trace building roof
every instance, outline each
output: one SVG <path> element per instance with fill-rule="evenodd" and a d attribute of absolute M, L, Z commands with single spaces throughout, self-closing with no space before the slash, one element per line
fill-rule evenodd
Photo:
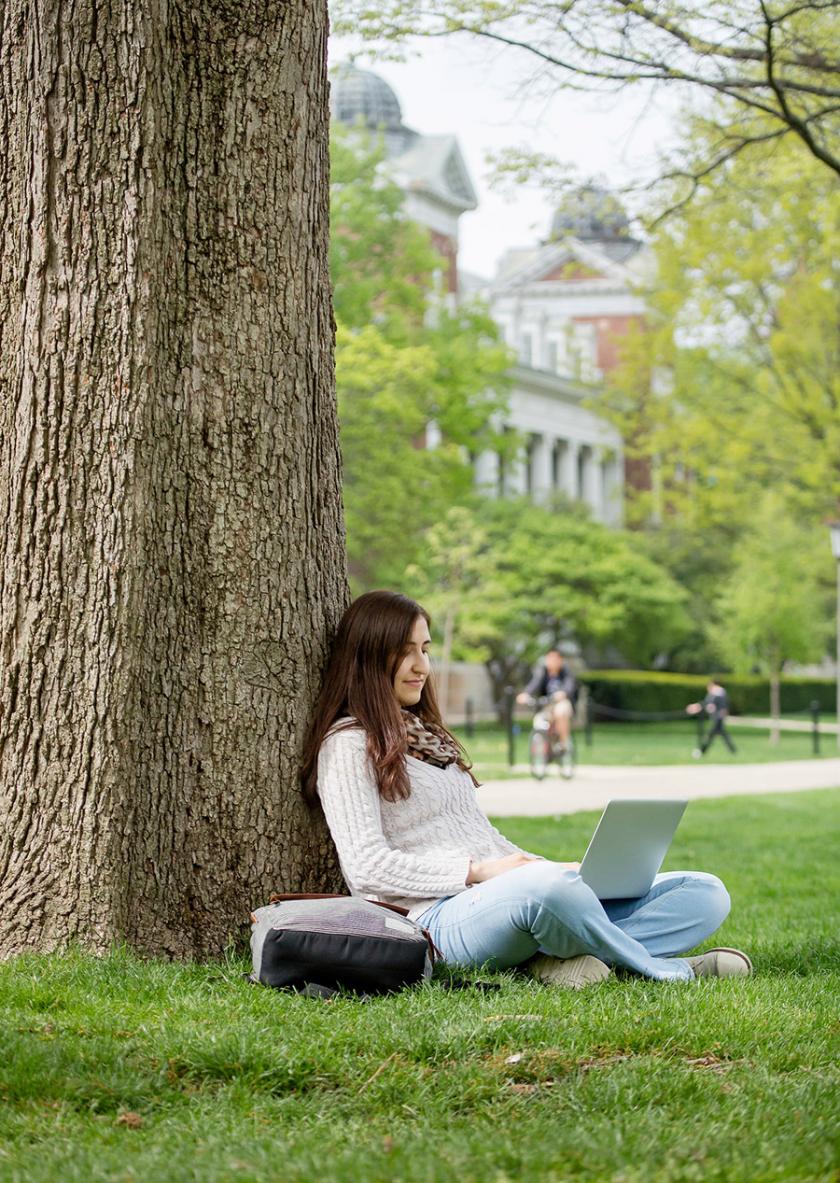
<path fill-rule="evenodd" d="M 628 266 L 628 259 L 616 259 L 601 241 L 582 241 L 572 236 L 558 241 L 545 243 L 541 247 L 526 249 L 515 248 L 502 257 L 492 287 L 497 292 L 507 289 L 554 281 L 564 283 L 574 281 L 580 291 L 587 284 L 595 284 L 599 289 L 608 287 L 624 289 L 636 280 L 635 269 Z M 639 244 L 635 245 L 633 255 L 637 252 Z"/>
<path fill-rule="evenodd" d="M 438 135 L 428 136 L 418 135 L 407 150 L 394 159 L 394 163 L 400 178 L 409 189 L 423 191 L 462 212 L 477 208 L 477 197 L 456 138 L 451 135 Z"/>
<path fill-rule="evenodd" d="M 349 126 L 360 126 L 383 135 L 386 150 L 395 170 L 398 182 L 406 189 L 422 194 L 458 213 L 477 208 L 477 197 L 456 138 L 452 135 L 422 135 L 403 124 L 400 103 L 394 91 L 386 81 L 373 72 L 359 69 L 352 63 L 343 63 L 332 72 L 330 104 L 332 119 Z"/>

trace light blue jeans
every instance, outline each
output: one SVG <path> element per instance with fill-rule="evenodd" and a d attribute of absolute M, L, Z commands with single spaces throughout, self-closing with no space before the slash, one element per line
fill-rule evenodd
<path fill-rule="evenodd" d="M 590 953 L 611 966 L 621 966 L 654 980 L 692 979 L 691 966 L 675 955 L 689 950 L 711 935 L 727 917 L 731 903 L 724 885 L 715 876 L 700 872 L 671 872 L 658 875 L 645 897 L 601 902 L 575 871 L 541 860 L 524 865 L 439 901 L 417 919 L 430 933 L 445 962 L 462 967 L 503 969 L 518 965 L 540 951 L 563 959 Z"/>

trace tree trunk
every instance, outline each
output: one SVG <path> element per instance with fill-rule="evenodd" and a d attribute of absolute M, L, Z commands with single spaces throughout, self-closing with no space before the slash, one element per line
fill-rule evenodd
<path fill-rule="evenodd" d="M 309 890 L 337 882 L 334 853 L 322 822 L 310 819 L 297 793 L 297 757 L 328 641 L 347 599 L 327 256 L 328 201 L 326 15 L 324 0 L 145 0 L 113 6 L 75 0 L 8 0 L 0 11 L 0 596 L 0 953 L 61 947 L 74 938 L 96 952 L 123 938 L 142 951 L 182 956 L 216 955 L 272 889 Z"/>
<path fill-rule="evenodd" d="M 505 722 L 506 701 L 504 696 L 509 689 L 518 690 L 522 682 L 522 660 L 515 655 L 498 652 L 485 662 L 485 666 L 491 681 L 497 720 L 500 724 Z"/>
<path fill-rule="evenodd" d="M 454 626 L 456 610 L 453 602 L 448 602 L 444 614 L 443 639 L 441 657 L 438 668 L 438 695 L 441 708 L 445 719 L 449 709 L 449 701 L 453 644 L 454 638 Z"/>
<path fill-rule="evenodd" d="M 769 677 L 771 725 L 769 741 L 772 746 L 778 745 L 780 740 L 780 729 L 779 725 L 781 712 L 780 707 L 780 663 L 774 661 L 771 666 Z"/>

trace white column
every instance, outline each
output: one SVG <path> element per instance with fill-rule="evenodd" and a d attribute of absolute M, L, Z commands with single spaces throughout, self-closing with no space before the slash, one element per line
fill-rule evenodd
<path fill-rule="evenodd" d="M 623 482 L 621 478 L 623 461 L 621 455 L 612 451 L 604 462 L 603 469 L 604 493 L 603 499 L 604 511 L 604 519 L 610 526 L 619 527 L 623 524 Z"/>
<path fill-rule="evenodd" d="M 519 350 L 520 339 L 522 328 L 522 310 L 521 305 L 518 300 L 513 306 L 510 324 L 511 328 L 511 335 L 508 343 L 518 356 Z"/>
<path fill-rule="evenodd" d="M 582 495 L 583 499 L 590 508 L 596 520 L 602 520 L 603 510 L 601 496 L 601 479 L 599 450 L 592 446 L 587 446 L 584 450 L 585 459 L 583 473 L 583 484 Z"/>
<path fill-rule="evenodd" d="M 575 440 L 557 441 L 557 470 L 558 476 L 557 491 L 573 501 L 578 499 L 577 476 L 577 469 L 579 445 Z"/>
<path fill-rule="evenodd" d="M 475 481 L 476 486 L 483 492 L 491 496 L 496 494 L 498 490 L 499 472 L 499 455 L 494 451 L 488 450 L 480 454 L 477 458 L 474 465 Z"/>
<path fill-rule="evenodd" d="M 431 451 L 439 447 L 442 441 L 442 433 L 439 426 L 435 420 L 431 420 L 426 424 L 425 441 L 425 446 L 427 450 Z"/>
<path fill-rule="evenodd" d="M 528 461 L 527 447 L 523 446 L 508 463 L 505 484 L 505 493 L 515 496 L 524 496 L 527 492 L 526 468 Z"/>
<path fill-rule="evenodd" d="M 542 435 L 535 438 L 531 459 L 532 463 L 532 487 L 533 499 L 536 504 L 545 504 L 550 498 L 553 492 L 552 465 L 552 452 L 556 442 L 553 436 Z"/>

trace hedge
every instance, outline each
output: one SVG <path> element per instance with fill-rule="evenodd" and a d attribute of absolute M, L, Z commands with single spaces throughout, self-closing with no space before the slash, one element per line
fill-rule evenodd
<path fill-rule="evenodd" d="M 627 670 L 589 670 L 578 673 L 579 680 L 587 686 L 591 700 L 595 703 L 617 710 L 652 713 L 682 711 L 688 703 L 701 699 L 706 692 L 707 676 Z M 781 681 L 781 708 L 783 713 L 807 713 L 813 700 L 819 702 L 822 712 L 833 713 L 836 705 L 836 683 L 832 679 L 789 677 Z M 768 716 L 770 708 L 770 693 L 768 679 L 758 676 L 721 675 L 714 675 L 728 692 L 732 714 Z"/>

